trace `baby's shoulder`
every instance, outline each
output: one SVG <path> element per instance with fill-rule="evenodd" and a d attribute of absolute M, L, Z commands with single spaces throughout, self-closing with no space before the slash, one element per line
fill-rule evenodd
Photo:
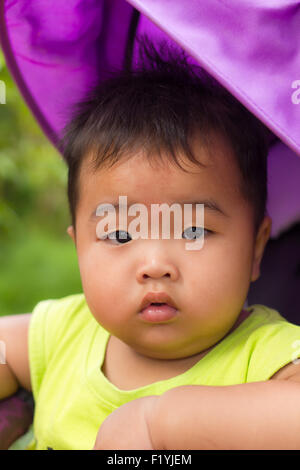
<path fill-rule="evenodd" d="M 253 304 L 246 309 L 250 312 L 250 314 L 246 323 L 248 327 L 254 331 L 260 331 L 262 332 L 267 331 L 271 328 L 279 330 L 292 328 L 293 329 L 300 330 L 300 326 L 294 324 L 289 322 L 282 314 L 275 309 L 262 304 Z"/>
<path fill-rule="evenodd" d="M 62 298 L 53 298 L 40 301 L 33 309 L 32 315 L 36 317 L 43 317 L 50 321 L 55 321 L 56 317 L 61 321 L 62 321 L 68 317 L 75 315 L 83 311 L 85 306 L 85 301 L 84 294 L 78 293 L 80 294 L 69 295 Z"/>
<path fill-rule="evenodd" d="M 60 298 L 43 300 L 37 304 L 32 313 L 31 326 L 30 324 L 31 334 L 42 336 L 51 343 L 60 341 L 62 338 L 66 338 L 84 330 L 90 323 L 94 323 L 95 319 L 91 314 L 87 305 L 85 297 L 83 293 L 79 293 Z"/>
<path fill-rule="evenodd" d="M 248 363 L 248 380 L 252 381 L 267 380 L 283 367 L 297 359 L 300 355 L 300 326 L 289 322 L 275 309 L 259 304 L 250 306 L 253 308 L 252 314 L 248 317 L 248 330 L 245 329 L 244 344 L 249 352 Z"/>
<path fill-rule="evenodd" d="M 252 304 L 247 310 L 251 310 L 251 313 L 245 321 L 241 329 L 241 336 L 247 339 L 247 343 L 253 342 L 253 349 L 260 350 L 266 349 L 270 351 L 270 347 L 279 348 L 285 348 L 290 347 L 294 340 L 300 339 L 300 326 L 290 322 L 279 312 L 273 308 L 260 304 Z"/>

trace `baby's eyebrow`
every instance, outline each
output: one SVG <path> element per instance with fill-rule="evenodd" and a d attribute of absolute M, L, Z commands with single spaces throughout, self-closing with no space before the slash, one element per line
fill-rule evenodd
<path fill-rule="evenodd" d="M 215 200 L 211 199 L 204 199 L 206 200 L 198 201 L 182 201 L 178 203 L 182 205 L 187 204 L 191 204 L 196 206 L 196 204 L 203 204 L 205 209 L 207 209 L 213 211 L 218 215 L 222 215 L 225 217 L 229 217 L 229 216 L 221 207 Z"/>
<path fill-rule="evenodd" d="M 230 217 L 221 207 L 215 200 L 211 199 L 205 199 L 201 201 L 192 201 L 188 200 L 182 201 L 174 201 L 168 204 L 171 206 L 174 204 L 179 204 L 183 206 L 185 204 L 192 204 L 195 208 L 197 204 L 203 204 L 205 209 L 207 209 L 213 212 L 217 215 L 221 215 L 225 217 Z M 100 202 L 97 206 L 93 211 L 90 216 L 89 220 L 93 220 L 97 219 L 97 210 L 100 205 L 102 206 L 102 210 L 106 210 L 108 211 L 113 208 L 117 211 L 123 206 L 117 202 Z M 127 207 L 138 203 L 129 201 L 127 203 Z M 107 210 L 105 207 L 107 204 Z M 124 206 L 126 209 L 126 204 Z"/>

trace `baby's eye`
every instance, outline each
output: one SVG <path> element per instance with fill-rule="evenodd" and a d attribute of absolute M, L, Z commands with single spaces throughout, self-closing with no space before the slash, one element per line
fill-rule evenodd
<path fill-rule="evenodd" d="M 193 227 L 189 227 L 183 231 L 183 238 L 189 239 L 190 240 L 198 238 L 202 236 L 203 236 L 203 232 L 206 232 L 206 234 L 213 233 L 209 230 L 202 228 L 204 227 L 199 227 L 191 226 Z M 204 234 L 205 236 L 205 233 Z"/>
<path fill-rule="evenodd" d="M 132 239 L 128 232 L 123 230 L 118 230 L 108 234 L 106 238 L 110 240 L 111 241 L 116 241 L 120 243 L 120 244 L 124 244 L 132 240 Z M 121 237 L 120 233 L 121 235 L 122 233 L 122 239 Z M 126 234 L 128 235 L 123 235 Z"/>

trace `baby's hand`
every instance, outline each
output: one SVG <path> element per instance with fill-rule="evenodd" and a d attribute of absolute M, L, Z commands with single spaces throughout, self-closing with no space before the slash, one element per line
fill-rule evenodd
<path fill-rule="evenodd" d="M 127 403 L 114 410 L 103 422 L 99 429 L 93 450 L 119 450 L 123 449 L 140 450 L 153 450 L 153 436 L 150 435 L 150 423 L 154 414 L 154 409 L 159 396 L 153 395 L 152 396 L 142 397 Z"/>

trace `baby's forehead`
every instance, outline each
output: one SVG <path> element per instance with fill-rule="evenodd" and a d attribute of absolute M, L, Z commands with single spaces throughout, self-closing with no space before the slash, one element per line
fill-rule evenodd
<path fill-rule="evenodd" d="M 112 165 L 100 165 L 96 170 L 93 160 L 93 156 L 88 156 L 82 168 L 80 189 L 81 197 L 89 198 L 95 206 L 95 198 L 100 203 L 111 200 L 116 201 L 120 195 L 128 195 L 128 201 L 145 204 L 183 202 L 199 198 L 215 200 L 227 198 L 229 201 L 241 197 L 240 187 L 241 179 L 237 165 L 227 146 L 220 147 L 215 145 L 208 149 L 198 146 L 193 149 L 194 153 L 198 160 L 198 164 L 193 163 L 185 156 L 181 154 L 180 166 L 176 165 L 172 159 L 165 155 L 163 159 L 152 159 L 144 152 L 138 152 L 132 155 L 128 154 Z"/>
<path fill-rule="evenodd" d="M 169 180 L 177 174 L 180 170 L 187 175 L 192 174 L 201 174 L 201 170 L 206 169 L 206 174 L 211 173 L 224 173 L 224 171 L 229 175 L 236 176 L 240 172 L 237 160 L 231 147 L 222 136 L 215 135 L 205 143 L 201 139 L 194 137 L 191 141 L 191 150 L 192 158 L 179 148 L 175 154 L 163 148 L 138 148 L 121 152 L 112 159 L 107 159 L 103 161 L 97 152 L 89 152 L 83 157 L 80 172 L 80 178 L 83 182 L 97 176 L 101 177 L 101 174 L 107 180 L 112 180 L 122 173 L 125 175 L 127 171 L 131 181 L 134 175 L 140 175 L 141 172 L 145 175 L 155 172 L 157 177 L 161 174 L 166 173 Z"/>

